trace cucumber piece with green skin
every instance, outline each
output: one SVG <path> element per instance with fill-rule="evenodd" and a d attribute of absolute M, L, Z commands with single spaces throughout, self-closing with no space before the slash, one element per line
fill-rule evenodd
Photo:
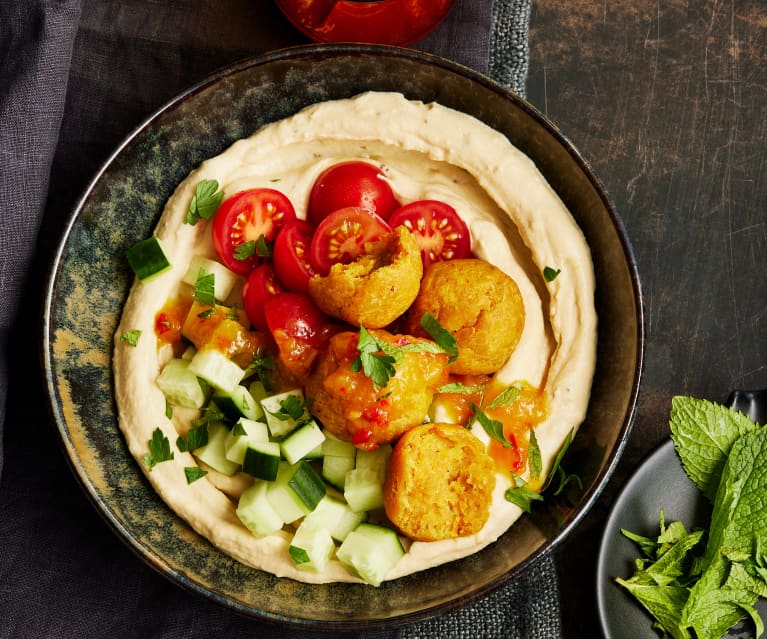
<path fill-rule="evenodd" d="M 306 515 L 303 524 L 316 528 L 323 528 L 327 530 L 333 539 L 343 542 L 350 532 L 367 519 L 367 513 L 353 511 L 348 505 L 333 497 L 326 495 L 313 511 Z"/>
<path fill-rule="evenodd" d="M 272 481 L 276 480 L 280 463 L 280 445 L 274 442 L 255 442 L 247 446 L 242 464 L 242 471 L 256 478 L 268 481 Z"/>
<path fill-rule="evenodd" d="M 275 511 L 280 515 L 284 522 L 290 524 L 312 511 L 325 495 L 327 489 L 323 481 L 306 461 L 293 466 L 285 462 L 280 462 L 277 477 L 268 487 L 267 496 Z"/>
<path fill-rule="evenodd" d="M 171 268 L 171 264 L 159 239 L 155 236 L 151 236 L 128 249 L 124 254 L 131 268 L 140 281 L 145 282 L 167 271 Z"/>
<path fill-rule="evenodd" d="M 234 421 L 242 417 L 255 421 L 261 420 L 264 415 L 263 411 L 259 402 L 255 400 L 246 387 L 238 384 L 231 392 L 216 391 L 211 398 L 228 418 Z"/>
<path fill-rule="evenodd" d="M 190 370 L 209 384 L 215 389 L 227 393 L 231 393 L 243 378 L 245 371 L 219 351 L 210 348 L 206 348 L 197 352 L 189 363 Z"/>
<path fill-rule="evenodd" d="M 196 458 L 202 461 L 215 470 L 227 476 L 231 476 L 240 469 L 240 465 L 229 460 L 226 456 L 225 443 L 230 430 L 221 422 L 214 422 L 208 425 L 208 443 L 193 450 L 192 453 Z"/>
<path fill-rule="evenodd" d="M 297 428 L 280 442 L 280 448 L 284 457 L 289 463 L 294 464 L 312 454 L 317 448 L 321 446 L 325 436 L 317 424 L 314 420 L 310 421 Z"/>
<path fill-rule="evenodd" d="M 254 536 L 266 536 L 274 533 L 281 529 L 284 523 L 267 499 L 267 493 L 268 483 L 261 481 L 257 481 L 240 495 L 236 512 L 237 516 Z"/>
<path fill-rule="evenodd" d="M 163 368 L 157 379 L 157 385 L 163 393 L 168 403 L 174 406 L 199 409 L 206 403 L 207 395 L 194 372 L 189 369 L 189 362 L 182 359 L 170 359 Z"/>
<path fill-rule="evenodd" d="M 337 551 L 337 557 L 345 567 L 365 581 L 374 586 L 379 586 L 387 575 L 396 565 L 405 553 L 404 549 L 395 531 L 385 527 L 367 523 L 362 523 L 347 536 Z"/>
<path fill-rule="evenodd" d="M 217 301 L 225 301 L 228 297 L 237 282 L 238 275 L 233 272 L 220 263 L 200 255 L 195 255 L 190 262 L 189 266 L 183 278 L 184 282 L 194 287 L 200 275 L 214 274 L 214 296 Z"/>
<path fill-rule="evenodd" d="M 298 527 L 289 547 L 289 553 L 294 563 L 298 569 L 319 572 L 324 570 L 335 550 L 335 544 L 328 530 L 310 525 L 305 520 Z"/>
<path fill-rule="evenodd" d="M 268 396 L 261 400 L 261 405 L 266 417 L 266 422 L 273 438 L 277 439 L 281 439 L 286 436 L 298 427 L 300 421 L 286 413 L 283 403 L 299 403 L 302 405 L 304 401 L 303 391 L 299 389 L 292 390 Z"/>
<path fill-rule="evenodd" d="M 362 469 L 368 469 L 377 473 L 381 480 L 384 480 L 389 459 L 392 453 L 392 448 L 390 444 L 380 445 L 377 449 L 370 451 L 361 450 L 357 451 L 355 468 Z"/>
<path fill-rule="evenodd" d="M 230 461 L 242 465 L 247 447 L 251 444 L 259 442 L 269 442 L 269 437 L 268 428 L 264 423 L 243 418 L 240 418 L 235 424 L 227 436 L 225 444 L 226 456 Z"/>
<path fill-rule="evenodd" d="M 345 490 L 346 477 L 347 473 L 355 468 L 355 458 L 351 457 L 330 455 L 324 455 L 322 459 L 322 477 L 331 485 L 341 491 Z"/>
<path fill-rule="evenodd" d="M 350 442 L 344 441 L 339 439 L 325 431 L 324 430 L 325 438 L 322 445 L 322 452 L 323 456 L 330 456 L 349 457 L 353 460 L 355 459 L 357 451 L 357 447 Z"/>

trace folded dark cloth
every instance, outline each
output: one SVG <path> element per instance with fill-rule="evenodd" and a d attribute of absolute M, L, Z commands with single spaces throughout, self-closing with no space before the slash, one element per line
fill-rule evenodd
<path fill-rule="evenodd" d="M 102 522 L 69 471 L 49 415 L 39 364 L 40 317 L 48 267 L 70 211 L 90 178 L 126 134 L 168 99 L 221 66 L 270 50 L 305 42 L 270 2 L 246 0 L 130 0 L 5 0 L 0 6 L 0 328 L 0 585 L 0 637 L 163 637 L 277 637 L 332 636 L 272 626 L 245 618 L 169 583 L 137 559 Z M 382 637 L 560 637 L 556 574 L 552 559 L 545 559 L 510 584 L 473 605 L 428 621 L 357 636 Z M 522 94 L 526 72 L 530 0 L 458 0 L 453 12 L 437 30 L 415 46 L 485 72 Z"/>

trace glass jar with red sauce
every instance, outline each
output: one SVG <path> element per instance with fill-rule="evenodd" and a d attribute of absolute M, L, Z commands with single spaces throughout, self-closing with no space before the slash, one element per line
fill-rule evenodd
<path fill-rule="evenodd" d="M 351 42 L 384 44 L 404 46 L 420 40 L 433 30 L 449 12 L 454 4 L 454 0 L 276 0 L 277 5 L 295 27 L 311 39 L 318 42 Z"/>

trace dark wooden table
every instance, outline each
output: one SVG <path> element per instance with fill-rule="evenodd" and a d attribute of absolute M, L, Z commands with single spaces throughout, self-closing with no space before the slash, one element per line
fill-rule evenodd
<path fill-rule="evenodd" d="M 622 461 L 598 503 L 557 554 L 561 583 L 564 625 L 567 638 L 599 636 L 595 591 L 595 568 L 599 541 L 608 511 L 620 488 L 644 457 L 668 436 L 670 397 L 682 393 L 724 402 L 732 388 L 767 388 L 767 7 L 762 0 L 685 0 L 613 2 L 590 0 L 535 0 L 531 25 L 531 61 L 527 98 L 560 127 L 596 170 L 625 224 L 637 258 L 644 296 L 647 336 L 644 371 L 636 421 Z"/>

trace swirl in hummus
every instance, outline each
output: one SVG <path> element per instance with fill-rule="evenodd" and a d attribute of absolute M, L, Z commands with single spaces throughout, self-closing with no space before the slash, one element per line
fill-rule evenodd
<path fill-rule="evenodd" d="M 284 120 L 269 125 L 202 164 L 181 183 L 167 203 L 156 230 L 173 268 L 151 281 L 134 283 L 116 334 L 114 368 L 119 424 L 133 455 L 144 468 L 153 487 L 179 516 L 217 547 L 242 563 L 274 574 L 308 582 L 359 581 L 335 558 L 319 573 L 296 569 L 288 554 L 289 532 L 280 532 L 260 538 L 250 533 L 236 516 L 236 495 L 249 481 L 239 474 L 227 479 L 211 473 L 203 480 L 188 484 L 182 468 L 197 464 L 189 452 L 175 451 L 174 459 L 148 470 L 142 462 L 154 430 L 159 427 L 172 443 L 183 430 L 184 410 L 167 419 L 165 398 L 155 382 L 166 357 L 153 338 L 157 311 L 178 292 L 193 254 L 216 258 L 207 224 L 183 224 L 196 184 L 205 179 L 216 179 L 227 195 L 255 187 L 277 187 L 293 201 L 298 218 L 305 218 L 308 195 L 314 180 L 328 166 L 347 159 L 363 159 L 382 167 L 399 202 L 429 199 L 449 202 L 471 229 L 473 255 L 494 265 L 515 280 L 524 301 L 525 323 L 518 344 L 495 378 L 505 385 L 520 380 L 545 391 L 548 403 L 545 419 L 534 428 L 545 475 L 568 434 L 584 420 L 595 366 L 597 320 L 594 308 L 594 274 L 589 249 L 576 222 L 532 162 L 499 133 L 473 117 L 439 105 L 410 101 L 395 93 L 367 93 L 351 99 L 316 104 Z M 415 541 L 407 544 L 407 552 L 386 578 L 392 579 L 470 555 L 496 540 L 521 514 L 521 509 L 504 498 L 511 475 L 498 471 L 488 521 L 475 534 L 436 541 Z M 142 330 L 142 337 L 134 348 L 118 339 L 124 332 Z M 558 270 L 559 276 L 548 282 L 542 273 L 547 266 Z M 488 435 L 475 424 L 472 432 L 486 444 Z"/>

